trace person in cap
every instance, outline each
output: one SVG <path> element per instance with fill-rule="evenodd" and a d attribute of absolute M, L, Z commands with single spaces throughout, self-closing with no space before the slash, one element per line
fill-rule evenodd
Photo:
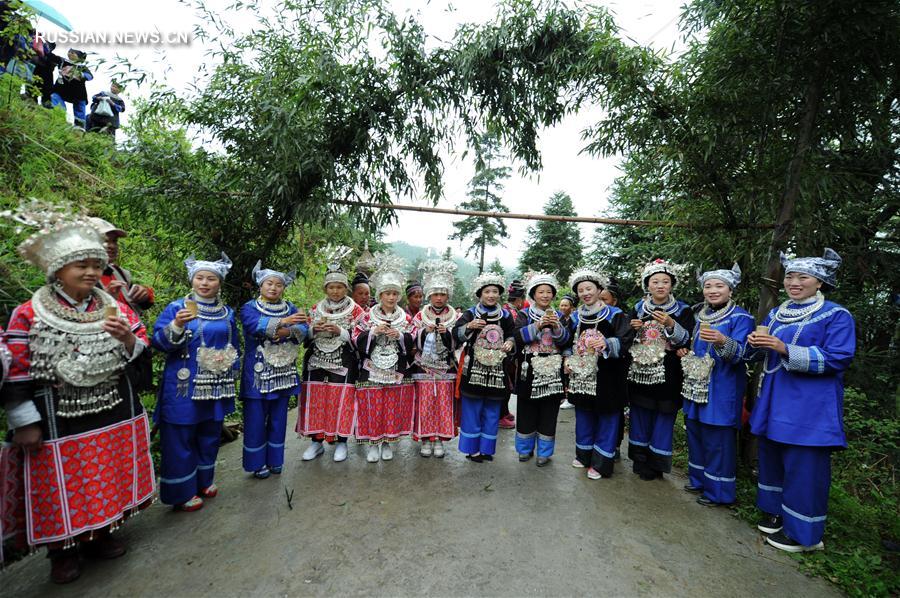
<path fill-rule="evenodd" d="M 417 281 L 410 281 L 405 288 L 406 304 L 407 302 L 405 309 L 410 317 L 415 317 L 420 311 L 423 301 L 425 298 L 423 286 Z"/>
<path fill-rule="evenodd" d="M 392 443 L 411 434 L 414 422 L 415 386 L 409 376 L 409 369 L 413 354 L 413 344 L 411 318 L 398 304 L 403 287 L 405 264 L 397 255 L 379 252 L 376 256 L 377 267 L 372 277 L 379 301 L 358 321 L 353 338 L 360 362 L 360 370 L 357 385 L 357 421 L 355 435 L 358 441 L 368 444 L 367 461 L 372 463 L 393 458 Z"/>
<path fill-rule="evenodd" d="M 65 584 L 79 578 L 82 566 L 76 546 L 80 545 L 85 553 L 110 560 L 126 553 L 124 542 L 109 534 L 129 516 L 152 503 L 155 489 L 148 420 L 138 396 L 151 367 L 146 329 L 132 309 L 96 285 L 108 260 L 102 235 L 88 218 L 70 215 L 67 210 L 34 201 L 4 215 L 39 229 L 18 247 L 23 258 L 43 271 L 47 281 L 30 299 L 13 310 L 5 336 L 9 351 L 9 368 L 0 392 L 0 404 L 5 409 L 13 445 L 27 451 L 27 456 L 10 462 L 9 448 L 3 448 L 5 465 L 20 463 L 27 493 L 4 496 L 17 474 L 8 470 L 0 490 L 0 502 L 7 506 L 18 499 L 31 546 L 48 546 L 52 581 Z"/>
<path fill-rule="evenodd" d="M 454 352 L 456 348 L 452 331 L 458 317 L 456 309 L 449 304 L 455 280 L 456 265 L 453 261 L 431 260 L 424 264 L 424 294 L 428 302 L 412 319 L 413 335 L 416 352 L 412 369 L 412 376 L 416 386 L 416 404 L 413 440 L 420 441 L 420 456 L 443 458 L 445 454 L 443 442 L 451 440 L 456 436 L 457 411 L 455 404 L 455 385 L 457 366 Z"/>
<path fill-rule="evenodd" d="M 526 283 L 527 295 L 532 305 L 519 311 L 515 322 L 516 368 L 517 427 L 515 445 L 520 463 L 529 461 L 537 451 L 536 465 L 541 468 L 549 463 L 554 452 L 556 425 L 560 404 L 565 395 L 563 380 L 563 352 L 570 343 L 570 331 L 561 321 L 561 314 L 553 310 L 551 305 L 559 285 L 554 275 L 542 272 L 529 273 Z"/>
<path fill-rule="evenodd" d="M 221 259 L 216 261 L 195 260 L 192 256 L 185 261 L 191 290 L 184 298 L 173 301 L 166 306 L 155 322 L 152 339 L 153 347 L 165 354 L 165 362 L 158 390 L 154 420 L 159 426 L 161 438 L 160 500 L 180 510 L 194 511 L 203 507 L 204 499 L 216 497 L 218 489 L 213 480 L 223 420 L 235 409 L 236 385 L 240 369 L 240 340 L 234 311 L 220 300 L 221 286 L 233 263 L 223 252 Z"/>
<path fill-rule="evenodd" d="M 364 316 L 365 310 L 348 296 L 348 278 L 337 261 L 327 267 L 323 283 L 325 295 L 309 312 L 309 332 L 305 342 L 303 381 L 297 426 L 297 433 L 310 438 L 311 442 L 302 455 L 303 461 L 310 461 L 324 454 L 324 442 L 335 443 L 334 462 L 342 462 L 348 458 L 347 437 L 352 435 L 356 408 L 356 384 L 358 377 L 358 359 L 351 337 L 356 325 Z M 361 284 L 368 291 L 367 277 Z"/>
<path fill-rule="evenodd" d="M 474 462 L 491 461 L 496 450 L 496 442 L 502 405 L 509 399 L 510 387 L 505 366 L 508 355 L 514 351 L 515 323 L 511 314 L 500 306 L 500 299 L 505 287 L 503 276 L 486 271 L 473 280 L 474 295 L 480 301 L 460 316 L 452 329 L 458 343 L 465 344 L 465 360 L 460 376 L 461 409 L 459 450 L 466 454 L 466 458 Z"/>
<path fill-rule="evenodd" d="M 759 470 L 757 504 L 763 514 L 758 527 L 765 534 L 768 544 L 790 553 L 822 549 L 829 495 L 832 451 L 846 448 L 847 442 L 843 424 L 844 373 L 851 364 L 856 348 L 855 323 L 850 313 L 843 307 L 825 298 L 823 291 L 831 291 L 836 285 L 835 274 L 842 260 L 833 249 L 826 249 L 823 257 L 781 258 L 784 269 L 784 288 L 789 298 L 771 311 L 762 323 L 768 331 L 757 330 L 748 337 L 748 360 L 763 359 L 763 371 L 759 393 L 750 418 L 751 432 L 759 437 Z"/>
<path fill-rule="evenodd" d="M 691 333 L 695 323 L 694 314 L 688 305 L 673 295 L 681 268 L 660 258 L 647 264 L 641 271 L 640 277 L 646 296 L 636 304 L 631 313 L 631 325 L 637 335 L 630 349 L 632 359 L 628 374 L 628 396 L 630 403 L 629 457 L 634 462 L 633 471 L 644 480 L 662 479 L 663 474 L 671 471 L 674 422 L 682 403 L 683 374 L 678 350 L 689 346 Z"/>
<path fill-rule="evenodd" d="M 252 271 L 252 276 L 259 289 L 259 296 L 245 303 L 240 309 L 240 319 L 244 334 L 245 348 L 241 384 L 241 398 L 243 406 L 243 469 L 258 479 L 266 479 L 272 474 L 280 474 L 284 463 L 284 451 L 289 399 L 299 394 L 300 383 L 297 371 L 297 361 L 301 342 L 308 333 L 307 318 L 292 302 L 284 300 L 284 292 L 297 276 L 295 272 L 287 273 L 263 268 L 259 260 Z"/>
<path fill-rule="evenodd" d="M 736 493 L 737 431 L 740 427 L 746 383 L 746 366 L 744 362 L 744 352 L 747 336 L 753 331 L 754 319 L 748 312 L 734 303 L 732 293 L 741 280 L 741 269 L 736 263 L 732 268 L 708 271 L 698 275 L 705 301 L 697 312 L 691 348 L 682 358 L 684 413 L 687 434 L 689 483 L 684 488 L 689 492 L 699 493 L 698 503 L 707 506 L 734 503 Z"/>
<path fill-rule="evenodd" d="M 51 98 L 51 103 L 54 108 L 61 108 L 65 111 L 67 102 L 73 105 L 74 126 L 78 128 L 84 129 L 86 125 L 86 107 L 88 98 L 86 86 L 86 82 L 93 80 L 93 73 L 84 65 L 88 54 L 83 51 L 70 48 L 67 53 L 67 57 L 59 66 L 59 75 L 52 89 Z"/>
<path fill-rule="evenodd" d="M 134 283 L 131 273 L 119 265 L 120 252 L 119 239 L 127 236 L 127 232 L 98 217 L 92 217 L 91 220 L 104 236 L 108 259 L 107 265 L 101 278 L 101 283 L 104 289 L 119 300 L 127 303 L 140 315 L 143 311 L 151 308 L 154 304 L 154 290 L 150 287 Z"/>
<path fill-rule="evenodd" d="M 585 267 L 574 271 L 568 283 L 579 298 L 579 306 L 572 316 L 570 325 L 572 332 L 572 348 L 564 366 L 568 375 L 568 396 L 576 411 L 576 456 L 571 465 L 576 468 L 585 468 L 588 479 L 608 478 L 613 474 L 615 453 L 617 446 L 619 422 L 627 396 L 626 380 L 627 364 L 626 356 L 634 336 L 626 316 L 619 308 L 607 305 L 599 298 L 606 279 L 594 268 Z"/>
<path fill-rule="evenodd" d="M 371 306 L 372 291 L 368 276 L 364 273 L 358 272 L 354 277 L 351 284 L 351 292 L 353 301 L 365 310 L 368 310 Z"/>

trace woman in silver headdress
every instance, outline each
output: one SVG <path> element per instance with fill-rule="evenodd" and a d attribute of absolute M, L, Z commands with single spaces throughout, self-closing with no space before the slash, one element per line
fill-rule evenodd
<path fill-rule="evenodd" d="M 372 277 L 379 301 L 358 322 L 353 337 L 360 361 L 360 370 L 357 385 L 357 423 L 355 433 L 357 440 L 368 443 L 367 462 L 393 459 L 392 443 L 412 433 L 414 417 L 415 385 L 408 376 L 413 350 L 411 318 L 398 304 L 405 276 L 403 259 L 391 254 L 377 254 L 377 268 Z"/>
<path fill-rule="evenodd" d="M 412 319 L 413 335 L 416 351 L 411 377 L 416 381 L 416 414 L 413 439 L 421 442 L 420 455 L 427 458 L 433 455 L 438 458 L 443 458 L 445 454 L 443 442 L 450 440 L 456 436 L 455 384 L 457 366 L 454 352 L 456 345 L 453 338 L 452 329 L 458 317 L 456 309 L 449 305 L 455 279 L 456 264 L 450 261 L 432 260 L 424 263 L 424 295 L 428 303 L 421 308 Z"/>
<path fill-rule="evenodd" d="M 203 507 L 203 499 L 217 496 L 218 489 L 214 482 L 214 474 L 223 420 L 235 409 L 236 384 L 240 369 L 240 341 L 234 311 L 220 300 L 221 286 L 232 264 L 223 252 L 222 259 L 214 262 L 189 258 L 185 262 L 192 290 L 183 298 L 171 302 L 158 317 L 154 325 L 152 341 L 154 347 L 166 355 L 154 417 L 161 432 L 160 500 L 183 511 L 194 511 Z"/>
<path fill-rule="evenodd" d="M 324 453 L 324 442 L 335 443 L 334 462 L 342 462 L 348 458 L 347 437 L 352 435 L 356 409 L 356 384 L 358 376 L 358 359 L 352 340 L 352 332 L 366 310 L 348 296 L 349 282 L 339 263 L 335 262 L 327 267 L 324 282 L 325 297 L 309 311 L 310 330 L 305 344 L 303 383 L 296 431 L 312 441 L 301 457 L 305 461 L 311 461 Z"/>
<path fill-rule="evenodd" d="M 289 400 L 300 392 L 297 364 L 301 340 L 307 336 L 307 317 L 295 306 L 283 298 L 285 290 L 295 278 L 295 272 L 287 273 L 261 268 L 261 262 L 257 262 L 251 274 L 260 290 L 260 296 L 242 305 L 240 315 L 245 341 L 245 352 L 241 385 L 241 398 L 243 405 L 243 468 L 257 479 L 266 479 L 272 474 L 280 474 L 284 463 L 284 448 Z"/>
<path fill-rule="evenodd" d="M 628 374 L 630 411 L 629 456 L 634 462 L 633 471 L 644 480 L 658 479 L 671 470 L 674 422 L 682 403 L 683 372 L 677 350 L 688 347 L 695 321 L 693 313 L 687 304 L 675 298 L 673 292 L 677 282 L 677 267 L 659 258 L 645 266 L 641 273 L 641 280 L 646 296 L 636 304 L 631 313 L 631 325 L 637 334 L 630 350 L 632 361 Z"/>
<path fill-rule="evenodd" d="M 466 454 L 466 458 L 477 463 L 493 460 L 503 404 L 510 397 L 510 385 L 505 367 L 509 354 L 514 351 L 515 322 L 512 315 L 499 304 L 505 285 L 502 276 L 486 271 L 473 281 L 474 293 L 479 302 L 460 316 L 454 327 L 453 332 L 459 343 L 465 343 L 465 358 L 460 375 L 461 410 L 459 450 Z"/>
<path fill-rule="evenodd" d="M 80 576 L 81 567 L 75 541 L 86 542 L 85 549 L 101 558 L 115 558 L 125 553 L 125 545 L 109 533 L 129 515 L 150 504 L 155 491 L 153 466 L 149 448 L 149 425 L 138 395 L 150 377 L 150 360 L 146 330 L 132 309 L 97 287 L 108 259 L 101 234 L 88 219 L 68 216 L 65 211 L 36 203 L 22 207 L 15 217 L 20 222 L 42 227 L 18 247 L 24 258 L 45 272 L 48 282 L 34 293 L 33 298 L 14 309 L 6 333 L 10 355 L 8 375 L 0 393 L 0 403 L 5 408 L 14 446 L 30 451 L 27 459 L 13 459 L 7 448 L 2 467 L 22 463 L 28 493 L 0 497 L 0 504 L 23 500 L 28 543 L 48 546 L 52 581 L 65 584 Z M 16 475 L 8 470 L 0 487 L 2 495 Z"/>

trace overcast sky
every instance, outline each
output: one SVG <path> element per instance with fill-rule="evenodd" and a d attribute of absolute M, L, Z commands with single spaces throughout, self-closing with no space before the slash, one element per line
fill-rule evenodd
<path fill-rule="evenodd" d="M 558 126 L 541 131 L 540 143 L 544 167 L 540 173 L 522 177 L 513 164 L 513 177 L 506 182 L 504 201 L 512 212 L 541 213 L 543 204 L 555 192 L 561 190 L 571 194 L 578 215 L 597 215 L 605 209 L 610 186 L 618 173 L 618 158 L 600 159 L 578 154 L 582 146 L 581 131 L 602 116 L 600 109 L 589 108 L 566 119 Z M 175 0 L 135 0 L 123 3 L 94 0 L 47 0 L 68 18 L 77 32 L 119 31 L 144 32 L 157 30 L 168 33 L 189 32 L 199 20 L 191 8 Z M 679 49 L 677 22 L 682 8 L 681 0 L 609 0 L 599 3 L 608 6 L 626 36 L 643 45 L 650 44 L 661 50 Z M 159 77 L 175 90 L 186 91 L 206 59 L 206 47 L 197 39 L 188 46 L 168 46 L 163 48 L 104 46 L 81 46 L 86 50 L 111 59 L 117 54 Z M 457 25 L 464 22 L 484 22 L 493 15 L 494 3 L 477 0 L 455 0 L 454 11 L 446 11 L 447 1 L 393 0 L 396 12 L 415 12 L 428 34 L 444 40 L 450 39 Z M 453 232 L 450 216 L 400 212 L 398 224 L 386 230 L 388 241 L 400 240 L 442 251 L 449 245 L 457 252 L 464 251 L 459 243 L 445 240 Z M 445 176 L 445 197 L 439 202 L 439 207 L 454 207 L 465 199 L 466 184 L 475 171 L 471 159 L 450 156 L 447 162 Z M 498 257 L 506 267 L 514 267 L 526 240 L 528 221 L 508 220 L 509 236 L 504 247 L 491 248 L 486 258 L 488 262 Z M 108 88 L 111 73 L 102 67 L 95 71 L 95 80 L 88 84 L 89 95 Z M 126 101 L 147 91 L 131 88 L 124 95 Z M 38 28 L 55 32 L 56 27 L 42 19 Z M 593 227 L 585 224 L 581 231 L 586 242 L 590 237 Z M 211 0 L 210 6 L 227 6 L 227 0 Z"/>

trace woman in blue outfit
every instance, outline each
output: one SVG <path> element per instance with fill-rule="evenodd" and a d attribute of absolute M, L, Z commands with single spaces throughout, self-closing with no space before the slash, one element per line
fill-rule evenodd
<path fill-rule="evenodd" d="M 500 417 L 504 401 L 509 398 L 510 390 L 504 366 L 507 357 L 514 349 L 515 324 L 512 315 L 500 306 L 499 302 L 505 286 L 502 276 L 487 272 L 478 276 L 473 282 L 474 294 L 480 300 L 477 304 L 463 313 L 456 322 L 453 332 L 459 342 L 465 344 L 465 359 L 460 376 L 461 412 L 459 450 L 466 454 L 466 458 L 474 462 L 492 461 L 495 450 Z"/>
<path fill-rule="evenodd" d="M 576 412 L 576 428 L 575 432 L 576 456 L 571 465 L 576 468 L 587 468 L 586 476 L 593 480 L 612 477 L 615 457 L 620 441 L 620 423 L 627 396 L 627 353 L 635 336 L 627 317 L 619 308 L 606 304 L 601 298 L 605 280 L 598 270 L 583 267 L 572 274 L 569 283 L 579 299 L 579 306 L 572 316 L 571 324 L 573 344 L 571 354 L 566 360 L 569 400 L 574 404 Z"/>
<path fill-rule="evenodd" d="M 565 397 L 563 374 L 563 351 L 569 347 L 570 331 L 561 321 L 562 315 L 551 308 L 551 303 L 556 294 L 559 285 L 554 275 L 542 272 L 531 274 L 527 281 L 527 294 L 532 304 L 518 312 L 515 321 L 516 365 L 517 427 L 515 443 L 520 462 L 528 462 L 537 450 L 536 466 L 543 467 L 549 463 L 555 449 L 555 435 L 560 404 Z"/>
<path fill-rule="evenodd" d="M 231 262 L 223 252 L 222 259 L 215 262 L 196 260 L 192 257 L 185 261 L 192 290 L 185 298 L 172 301 L 156 320 L 152 340 L 153 347 L 166 355 L 154 418 L 161 432 L 160 500 L 186 512 L 202 509 L 204 498 L 212 498 L 219 492 L 214 482 L 214 472 L 223 419 L 235 409 L 236 383 L 240 368 L 240 343 L 234 311 L 218 298 L 221 285 L 231 266 Z"/>
<path fill-rule="evenodd" d="M 698 277 L 705 301 L 696 314 L 697 324 L 694 329 L 692 348 L 681 360 L 685 378 L 681 395 L 685 398 L 683 407 L 687 432 L 689 481 L 685 488 L 688 492 L 701 493 L 696 502 L 706 506 L 734 503 L 736 491 L 736 436 L 741 424 L 743 398 L 746 388 L 746 366 L 743 360 L 746 338 L 753 331 L 754 321 L 751 315 L 732 301 L 732 294 L 741 277 L 740 268 L 736 263 L 731 270 L 722 269 L 705 272 Z"/>
<path fill-rule="evenodd" d="M 689 306 L 674 297 L 673 292 L 677 282 L 676 267 L 659 258 L 642 269 L 641 280 L 646 296 L 636 304 L 631 314 L 631 325 L 637 334 L 630 350 L 632 361 L 628 372 L 630 411 L 629 456 L 633 462 L 633 471 L 644 480 L 660 479 L 671 470 L 674 423 L 682 402 L 681 395 L 683 376 L 678 350 L 688 346 L 694 325 L 694 316 Z"/>
<path fill-rule="evenodd" d="M 245 339 L 244 365 L 241 382 L 244 428 L 243 465 L 245 471 L 253 473 L 256 478 L 263 479 L 282 472 L 289 399 L 299 393 L 300 384 L 297 367 L 300 343 L 308 333 L 307 318 L 293 304 L 283 299 L 285 289 L 295 279 L 295 272 L 287 274 L 262 267 L 258 261 L 251 274 L 260 289 L 260 296 L 244 304 L 239 312 Z"/>
<path fill-rule="evenodd" d="M 782 256 L 785 273 L 783 283 L 789 299 L 770 312 L 764 322 L 769 332 L 756 331 L 748 337 L 749 359 L 763 359 L 764 367 L 759 394 L 750 418 L 751 432 L 759 437 L 759 471 L 757 505 L 764 514 L 757 528 L 767 534 L 766 543 L 787 552 L 802 552 L 822 549 L 830 483 L 832 451 L 847 447 L 843 424 L 843 376 L 855 353 L 855 323 L 850 313 L 843 307 L 826 299 L 821 291 L 834 289 L 836 271 L 842 259 L 832 249 L 826 249 L 823 257 L 808 257 L 789 260 Z"/>

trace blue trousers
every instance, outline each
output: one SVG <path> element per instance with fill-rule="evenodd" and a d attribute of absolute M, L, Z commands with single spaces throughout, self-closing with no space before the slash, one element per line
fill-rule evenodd
<path fill-rule="evenodd" d="M 671 472 L 674 423 L 677 413 L 663 413 L 632 404 L 630 410 L 629 457 L 634 461 L 634 473 L 667 473 Z"/>
<path fill-rule="evenodd" d="M 503 402 L 501 398 L 470 397 L 463 395 L 461 399 L 461 410 L 460 433 L 458 445 L 459 450 L 468 455 L 479 454 L 493 455 L 496 451 L 496 442 L 499 425 L 500 414 Z"/>
<path fill-rule="evenodd" d="M 617 446 L 621 412 L 603 413 L 576 408 L 576 427 L 575 431 L 576 459 L 587 467 L 591 467 L 606 477 L 611 476 L 613 472 L 615 451 Z"/>
<path fill-rule="evenodd" d="M 160 499 L 164 504 L 179 505 L 191 499 L 213 483 L 216 460 L 220 442 L 222 421 L 216 420 L 208 420 L 195 424 L 176 424 L 160 421 L 161 458 L 159 483 L 160 491 Z"/>
<path fill-rule="evenodd" d="M 243 447 L 243 469 L 248 472 L 254 472 L 265 466 L 274 467 L 283 467 L 289 395 L 274 399 L 243 399 L 244 442 Z"/>
<path fill-rule="evenodd" d="M 785 535 L 805 546 L 815 545 L 822 539 L 826 520 L 831 472 L 831 448 L 793 445 L 775 442 L 760 436 L 758 452 L 759 468 L 757 507 L 769 514 L 782 516 Z"/>
<path fill-rule="evenodd" d="M 74 124 L 83 128 L 86 126 L 86 101 L 81 100 L 72 103 L 73 108 Z M 59 107 L 66 111 L 66 102 L 56 92 L 51 95 L 51 105 L 55 108 Z"/>
<path fill-rule="evenodd" d="M 550 397 L 542 399 L 523 399 L 518 401 L 516 417 L 516 451 L 520 454 L 533 454 L 537 445 L 537 457 L 542 458 L 548 458 L 553 455 L 555 447 L 555 437 L 558 414 L 560 406 L 560 398 Z"/>
<path fill-rule="evenodd" d="M 688 457 L 688 472 L 691 486 L 703 489 L 703 496 L 716 503 L 731 504 L 736 500 L 736 431 L 733 427 L 709 425 L 694 419 L 685 419 L 687 431 Z"/>

